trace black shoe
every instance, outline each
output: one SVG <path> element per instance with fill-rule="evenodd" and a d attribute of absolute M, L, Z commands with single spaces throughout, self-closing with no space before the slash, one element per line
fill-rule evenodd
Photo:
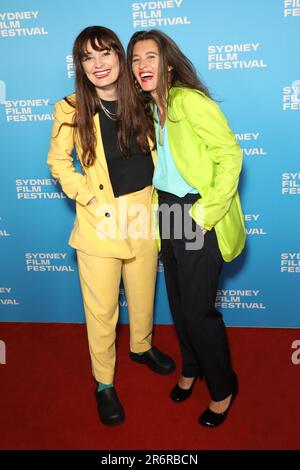
<path fill-rule="evenodd" d="M 136 353 L 130 352 L 130 358 L 136 362 L 141 364 L 145 364 L 153 371 L 157 373 L 162 375 L 166 375 L 174 371 L 176 367 L 174 361 L 168 356 L 161 352 L 157 348 L 153 347 L 152 348 L 140 355 Z"/>
<path fill-rule="evenodd" d="M 118 398 L 116 391 L 114 387 L 110 387 L 100 391 L 96 389 L 95 393 L 96 401 L 97 401 L 99 417 L 103 424 L 108 425 L 114 425 L 121 424 L 125 419 L 124 410 Z"/>
<path fill-rule="evenodd" d="M 195 378 L 190 388 L 188 389 L 182 389 L 177 383 L 175 386 L 171 391 L 170 393 L 170 397 L 173 401 L 177 402 L 181 402 L 184 401 L 189 398 L 192 393 L 194 384 L 195 384 L 197 378 Z M 202 376 L 198 376 L 199 380 L 203 379 L 202 378 Z"/>
<path fill-rule="evenodd" d="M 232 405 L 237 395 L 238 391 L 237 388 L 232 394 L 231 400 L 229 405 L 227 409 L 222 413 L 216 413 L 212 411 L 209 407 L 203 412 L 199 418 L 198 423 L 204 426 L 213 428 L 218 426 L 222 424 L 225 420 Z"/>

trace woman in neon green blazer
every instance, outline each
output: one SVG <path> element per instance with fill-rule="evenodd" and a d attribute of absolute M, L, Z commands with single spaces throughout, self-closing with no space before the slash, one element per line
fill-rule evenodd
<path fill-rule="evenodd" d="M 237 190 L 242 163 L 242 152 L 219 106 L 210 98 L 207 90 L 197 77 L 194 67 L 170 37 L 160 31 L 139 31 L 133 35 L 128 46 L 128 61 L 138 94 L 143 101 L 147 112 L 154 112 L 158 157 L 153 179 L 157 191 L 160 213 L 161 254 L 164 265 L 168 296 L 181 349 L 183 366 L 179 382 L 171 392 L 171 398 L 178 403 L 190 396 L 195 378 L 204 376 L 212 398 L 209 407 L 199 416 L 199 424 L 214 427 L 223 423 L 237 393 L 237 378 L 232 368 L 224 324 L 221 315 L 215 308 L 215 301 L 219 276 L 223 260 L 229 262 L 241 253 L 245 243 L 245 231 L 240 202 Z M 188 226 L 193 228 L 194 241 L 199 241 L 192 248 L 189 244 L 191 232 Z M 175 215 L 170 219 L 172 209 Z"/>

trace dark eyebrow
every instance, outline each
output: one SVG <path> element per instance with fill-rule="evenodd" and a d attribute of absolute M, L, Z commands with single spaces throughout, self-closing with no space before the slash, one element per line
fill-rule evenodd
<path fill-rule="evenodd" d="M 102 47 L 104 48 L 102 48 L 96 50 L 101 52 L 104 51 L 110 51 L 113 49 L 108 47 Z M 92 52 L 84 51 L 82 54 L 83 58 L 84 57 L 88 56 L 92 54 Z"/>
<path fill-rule="evenodd" d="M 146 54 L 153 54 L 158 55 L 158 53 L 154 51 L 147 51 Z M 132 58 L 133 57 L 139 57 L 139 55 L 137 54 L 133 54 Z"/>

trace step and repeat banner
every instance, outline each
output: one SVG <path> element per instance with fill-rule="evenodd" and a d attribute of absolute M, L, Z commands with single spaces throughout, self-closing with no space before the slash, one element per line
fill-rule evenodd
<path fill-rule="evenodd" d="M 103 25 L 116 31 L 126 48 L 130 36 L 137 30 L 159 28 L 175 39 L 194 65 L 225 113 L 243 150 L 244 162 L 240 183 L 240 190 L 248 236 L 246 249 L 238 259 L 224 267 L 216 302 L 228 326 L 300 327 L 298 294 L 300 290 L 300 158 L 299 151 L 300 73 L 299 36 L 300 26 L 300 0 L 182 0 L 148 1 L 112 0 L 27 0 L 0 0 L 0 124 L 1 140 L 0 257 L 1 261 L 0 284 L 0 320 L 34 322 L 84 322 L 84 317 L 75 254 L 68 241 L 75 215 L 73 202 L 67 199 L 58 183 L 51 177 L 46 162 L 53 117 L 53 104 L 74 90 L 74 72 L 72 56 L 72 44 L 78 33 L 88 25 Z M 155 323 L 166 324 L 172 322 L 165 290 L 163 267 L 159 262 L 155 308 Z M 120 322 L 127 322 L 126 296 L 120 288 Z"/>

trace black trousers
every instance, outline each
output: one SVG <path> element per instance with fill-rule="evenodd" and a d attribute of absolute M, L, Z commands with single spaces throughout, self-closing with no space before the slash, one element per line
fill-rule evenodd
<path fill-rule="evenodd" d="M 182 358 L 182 374 L 187 377 L 204 376 L 212 398 L 216 401 L 221 401 L 233 392 L 236 384 L 236 375 L 232 369 L 229 348 L 224 324 L 221 314 L 216 310 L 215 305 L 219 276 L 223 263 L 214 229 L 205 233 L 204 240 L 201 230 L 188 214 L 188 210 L 194 202 L 200 198 L 200 194 L 189 194 L 182 198 L 159 190 L 159 223 L 161 239 L 161 256 L 164 267 L 168 298 L 177 334 L 179 339 Z M 202 248 L 191 249 L 191 229 L 184 230 L 188 224 L 204 241 Z M 170 208 L 174 209 L 174 215 L 170 217 Z"/>

